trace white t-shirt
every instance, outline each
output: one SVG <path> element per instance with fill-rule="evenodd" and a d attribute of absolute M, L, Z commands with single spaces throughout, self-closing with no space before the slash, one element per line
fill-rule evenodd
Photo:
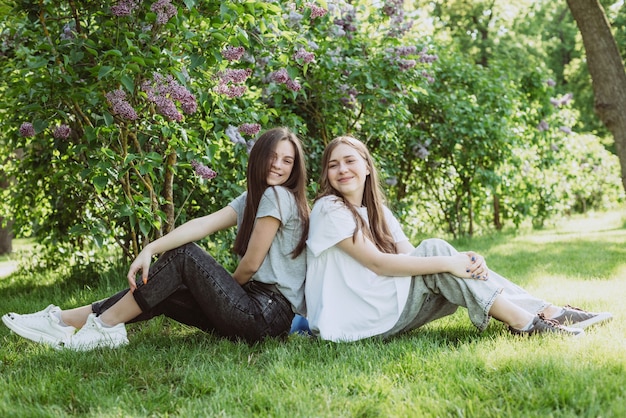
<path fill-rule="evenodd" d="M 340 241 L 352 237 L 356 227 L 356 221 L 348 208 L 334 196 L 326 196 L 315 203 L 311 212 L 309 232 L 307 243 L 307 278 L 305 288 L 309 324 L 313 333 L 326 340 L 339 341 L 353 341 L 381 334 L 392 328 L 400 317 L 406 303 L 411 283 L 411 277 L 398 277 L 378 276 L 336 246 Z M 385 207 L 384 211 L 387 222 L 395 242 L 400 242 L 408 240 L 397 221 L 389 209 Z M 367 208 L 356 208 L 367 224 Z"/>
<path fill-rule="evenodd" d="M 304 251 L 294 259 L 291 254 L 299 242 L 302 232 L 302 223 L 300 219 L 295 196 L 286 187 L 274 186 L 266 189 L 260 201 L 256 216 L 257 219 L 268 216 L 278 219 L 281 224 L 266 256 L 256 273 L 252 276 L 251 280 L 276 285 L 277 289 L 292 303 L 294 312 L 306 315 L 306 307 L 304 299 L 304 284 L 306 272 L 306 252 Z M 247 193 L 245 192 L 229 204 L 237 213 L 238 219 L 237 226 L 242 224 Z"/>

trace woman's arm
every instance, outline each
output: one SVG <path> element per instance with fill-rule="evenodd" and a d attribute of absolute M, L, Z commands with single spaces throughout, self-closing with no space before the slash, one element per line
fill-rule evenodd
<path fill-rule="evenodd" d="M 227 206 L 218 211 L 203 217 L 193 219 L 178 227 L 166 235 L 146 245 L 131 265 L 127 277 L 132 292 L 136 289 L 135 279 L 137 274 L 141 271 L 144 284 L 147 280 L 149 268 L 153 255 L 162 253 L 181 246 L 188 243 L 197 241 L 217 231 L 237 225 L 237 214 L 231 206 Z"/>
<path fill-rule="evenodd" d="M 281 224 L 280 220 L 270 216 L 266 216 L 257 219 L 253 228 L 245 255 L 242 257 L 233 275 L 236 281 L 242 285 L 250 280 L 252 276 L 260 267 L 268 253 L 277 232 Z"/>
<path fill-rule="evenodd" d="M 414 276 L 447 272 L 462 278 L 471 278 L 471 257 L 461 253 L 451 256 L 414 257 L 404 253 L 396 254 L 382 253 L 368 238 L 367 240 L 360 232 L 354 242 L 352 237 L 340 241 L 337 246 L 364 266 L 379 275 L 390 276 Z M 409 246 L 400 244 L 399 251 L 403 252 L 407 250 Z"/>

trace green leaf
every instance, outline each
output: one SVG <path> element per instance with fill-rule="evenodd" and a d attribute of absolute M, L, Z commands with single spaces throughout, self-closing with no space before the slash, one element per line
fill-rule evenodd
<path fill-rule="evenodd" d="M 134 80 L 130 77 L 127 75 L 122 75 L 121 80 L 122 85 L 130 92 L 133 92 L 135 87 L 134 86 Z"/>
<path fill-rule="evenodd" d="M 92 179 L 92 182 L 95 188 L 98 193 L 102 193 L 106 188 L 108 184 L 108 177 L 104 176 L 97 176 Z"/>
<path fill-rule="evenodd" d="M 98 73 L 98 78 L 99 80 L 105 77 L 114 70 L 114 68 L 110 66 L 101 66 Z"/>
<path fill-rule="evenodd" d="M 104 53 L 105 56 L 113 55 L 114 56 L 121 57 L 123 56 L 122 52 L 116 49 L 111 49 L 113 50 L 109 50 Z"/>
<path fill-rule="evenodd" d="M 149 235 L 151 228 L 151 223 L 147 220 L 142 218 L 142 219 L 139 220 L 139 226 L 141 231 L 144 235 L 145 236 L 149 236 Z"/>

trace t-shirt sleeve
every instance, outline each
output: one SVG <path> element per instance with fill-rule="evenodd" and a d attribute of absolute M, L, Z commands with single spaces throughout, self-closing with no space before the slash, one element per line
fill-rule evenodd
<path fill-rule="evenodd" d="M 244 192 L 236 198 L 231 201 L 228 205 L 229 206 L 233 208 L 237 214 L 238 218 L 238 225 L 239 225 L 243 216 L 244 208 L 245 208 L 246 198 L 247 192 Z"/>
<path fill-rule="evenodd" d="M 331 196 L 331 197 L 324 198 L 315 203 L 310 218 L 309 234 L 307 242 L 308 247 L 316 257 L 324 251 L 345 239 L 353 236 L 356 226 L 356 222 L 353 215 L 345 205 Z"/>

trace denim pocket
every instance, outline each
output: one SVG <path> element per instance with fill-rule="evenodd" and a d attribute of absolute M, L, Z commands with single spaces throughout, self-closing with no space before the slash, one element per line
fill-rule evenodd
<path fill-rule="evenodd" d="M 268 285 L 256 282 L 250 282 L 246 286 L 250 297 L 255 300 L 266 328 L 262 331 L 263 337 L 274 337 L 289 333 L 294 314 L 292 310 L 289 301 L 281 294 L 276 292 Z"/>

